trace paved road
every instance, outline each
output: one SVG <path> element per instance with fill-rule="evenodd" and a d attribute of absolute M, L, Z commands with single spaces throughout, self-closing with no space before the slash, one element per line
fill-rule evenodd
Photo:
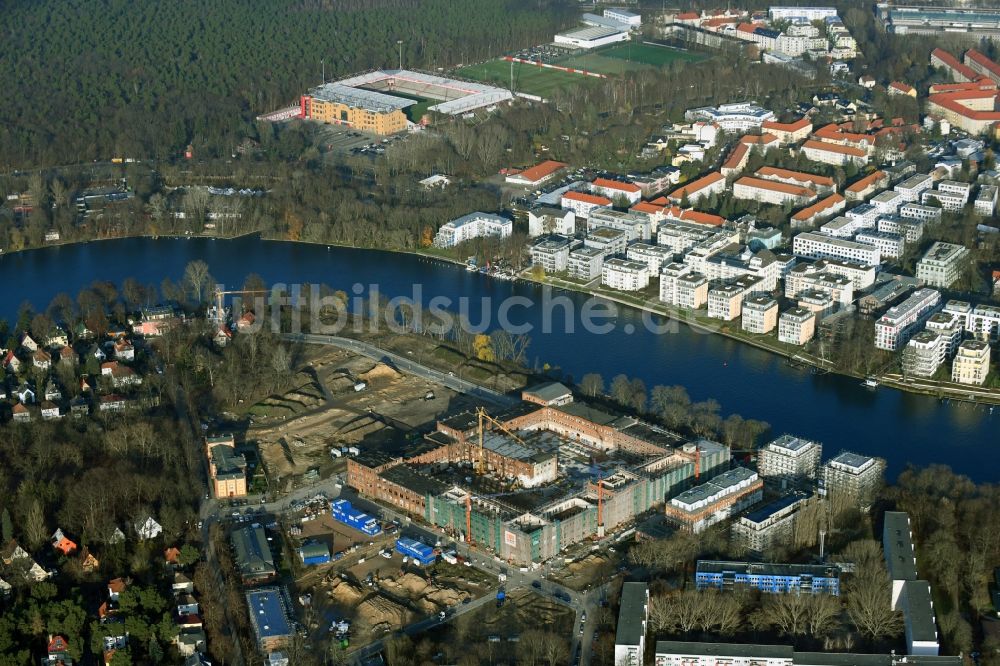
<path fill-rule="evenodd" d="M 474 396 L 502 407 L 512 407 L 519 401 L 514 398 L 463 379 L 451 373 L 444 373 L 416 362 L 408 357 L 381 349 L 371 344 L 343 337 L 307 334 L 284 334 L 282 339 L 309 344 L 332 345 L 358 353 L 374 360 L 383 362 L 396 368 L 422 378 L 445 386 L 455 391 Z"/>

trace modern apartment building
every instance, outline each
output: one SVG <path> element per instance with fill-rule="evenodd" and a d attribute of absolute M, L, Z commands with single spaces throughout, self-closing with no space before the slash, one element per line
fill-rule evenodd
<path fill-rule="evenodd" d="M 548 273 L 562 272 L 567 270 L 570 252 L 574 245 L 579 242 L 565 236 L 555 234 L 538 238 L 531 246 L 529 251 L 533 265 L 539 265 Z"/>
<path fill-rule="evenodd" d="M 936 241 L 916 264 L 916 277 L 931 286 L 946 288 L 959 279 L 967 266 L 969 250 L 963 246 L 955 244 Z"/>
<path fill-rule="evenodd" d="M 588 233 L 600 227 L 606 227 L 626 232 L 628 242 L 639 240 L 648 241 L 653 237 L 654 227 L 653 221 L 648 214 L 636 211 L 621 211 L 607 207 L 591 209 L 588 217 L 587 224 Z"/>
<path fill-rule="evenodd" d="M 818 262 L 814 264 L 798 264 L 789 271 L 785 278 L 785 298 L 794 299 L 803 291 L 812 290 L 828 293 L 838 305 L 846 306 L 854 301 L 854 284 L 851 279 L 824 269 L 827 268 Z"/>
<path fill-rule="evenodd" d="M 795 491 L 779 498 L 761 507 L 746 513 L 732 524 L 731 533 L 733 540 L 744 547 L 749 553 L 761 556 L 775 547 L 794 545 L 794 533 L 795 523 L 799 510 L 807 503 L 809 496 L 805 492 Z"/>
<path fill-rule="evenodd" d="M 933 178 L 928 174 L 916 174 L 906 179 L 894 186 L 894 191 L 902 195 L 907 203 L 920 201 L 923 192 L 931 189 L 933 185 Z"/>
<path fill-rule="evenodd" d="M 926 204 L 933 199 L 937 201 L 942 209 L 949 212 L 960 212 L 968 202 L 971 191 L 971 185 L 957 181 L 943 180 L 937 183 L 937 189 L 923 191 L 921 195 L 921 203 Z"/>
<path fill-rule="evenodd" d="M 956 356 L 953 361 L 951 378 L 953 382 L 957 383 L 981 386 L 985 381 L 989 373 L 990 355 L 991 351 L 988 343 L 977 340 L 966 340 L 959 345 Z"/>
<path fill-rule="evenodd" d="M 575 214 L 572 210 L 547 206 L 538 206 L 528 211 L 528 217 L 529 237 L 537 237 L 549 234 L 560 234 L 566 236 L 572 236 L 575 232 Z"/>
<path fill-rule="evenodd" d="M 942 213 L 941 208 L 915 203 L 908 203 L 900 207 L 899 212 L 899 217 L 920 220 L 926 223 L 940 221 Z"/>
<path fill-rule="evenodd" d="M 998 188 L 994 185 L 983 185 L 980 190 L 974 203 L 974 210 L 979 216 L 989 217 L 994 215 L 996 208 L 998 193 Z"/>
<path fill-rule="evenodd" d="M 928 378 L 933 376 L 947 358 L 948 352 L 948 338 L 941 334 L 933 331 L 924 330 L 917 333 L 911 337 L 903 351 L 902 358 L 902 368 L 904 376 Z"/>
<path fill-rule="evenodd" d="M 933 313 L 940 301 L 940 292 L 930 289 L 924 288 L 918 290 L 912 294 L 903 302 L 890 308 L 876 321 L 875 344 L 877 348 L 889 351 L 895 351 L 905 345 L 912 335 L 927 318 Z"/>
<path fill-rule="evenodd" d="M 922 238 L 925 225 L 924 221 L 917 219 L 913 219 L 896 216 L 888 216 L 884 217 L 880 217 L 877 223 L 877 231 L 884 233 L 895 234 L 903 237 L 904 241 L 911 244 L 916 243 Z"/>
<path fill-rule="evenodd" d="M 823 445 L 817 442 L 785 434 L 763 446 L 758 453 L 758 471 L 765 480 L 778 479 L 786 486 L 788 481 L 793 483 L 806 479 L 816 479 L 820 465 Z"/>
<path fill-rule="evenodd" d="M 568 257 L 567 268 L 569 277 L 585 282 L 589 282 L 601 276 L 605 251 L 599 248 L 586 246 L 571 250 Z"/>
<path fill-rule="evenodd" d="M 561 196 L 560 203 L 562 208 L 572 211 L 576 217 L 586 220 L 593 209 L 598 208 L 611 206 L 613 202 L 609 198 L 585 192 L 573 191 L 567 191 Z"/>
<path fill-rule="evenodd" d="M 435 247 L 449 248 L 476 237 L 493 236 L 504 238 L 510 236 L 513 230 L 513 224 L 511 220 L 497 215 L 479 212 L 474 212 L 446 223 L 438 231 L 434 239 Z"/>
<path fill-rule="evenodd" d="M 778 318 L 778 302 L 773 298 L 764 294 L 754 294 L 746 297 L 742 304 L 742 313 L 741 326 L 744 331 L 755 334 L 768 334 L 776 327 Z"/>
<path fill-rule="evenodd" d="M 647 287 L 649 283 L 650 271 L 647 263 L 618 258 L 609 258 L 604 261 L 601 271 L 602 284 L 613 289 L 624 291 L 638 291 Z"/>
<path fill-rule="evenodd" d="M 666 504 L 665 511 L 667 520 L 685 530 L 699 533 L 716 523 L 734 515 L 760 501 L 763 494 L 763 484 L 757 473 L 742 467 L 737 467 L 713 478 L 708 482 L 689 489 L 672 499 Z"/>
<path fill-rule="evenodd" d="M 708 292 L 708 308 L 707 313 L 709 317 L 726 321 L 732 321 L 741 316 L 744 290 L 736 285 L 731 284 L 727 285 L 720 285 L 710 288 Z"/>
<path fill-rule="evenodd" d="M 897 259 L 904 254 L 906 240 L 899 234 L 880 231 L 864 231 L 859 233 L 855 237 L 855 241 L 875 246 L 879 251 L 882 257 L 890 259 Z"/>
<path fill-rule="evenodd" d="M 778 332 L 779 341 L 789 344 L 801 346 L 810 341 L 815 335 L 816 323 L 816 314 L 802 307 L 793 307 L 780 314 Z"/>
<path fill-rule="evenodd" d="M 863 508 L 870 504 L 876 492 L 882 486 L 885 461 L 881 459 L 844 451 L 826 463 L 822 468 L 823 492 L 828 496 L 845 498 Z"/>
<path fill-rule="evenodd" d="M 625 254 L 627 245 L 629 238 L 626 231 L 604 226 L 600 226 L 589 230 L 584 240 L 584 247 L 593 248 L 601 251 L 604 257 Z"/>
<path fill-rule="evenodd" d="M 880 251 L 875 246 L 813 232 L 804 232 L 795 236 L 793 240 L 793 252 L 798 256 L 816 259 L 829 258 L 840 259 L 872 265 L 878 265 L 881 261 Z"/>
<path fill-rule="evenodd" d="M 671 262 L 674 254 L 670 248 L 644 243 L 634 243 L 626 247 L 626 252 L 627 258 L 633 261 L 645 263 L 648 268 L 650 276 L 655 276 L 659 274 L 663 265 Z"/>

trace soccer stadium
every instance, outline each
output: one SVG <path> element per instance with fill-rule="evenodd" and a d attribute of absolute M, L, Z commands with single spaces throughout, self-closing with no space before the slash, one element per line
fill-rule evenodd
<path fill-rule="evenodd" d="M 300 99 L 300 117 L 330 123 L 347 125 L 363 131 L 386 135 L 405 130 L 410 122 L 404 110 L 413 107 L 448 115 L 458 115 L 494 105 L 513 97 L 507 89 L 407 70 L 377 70 L 315 87 Z M 413 119 L 419 122 L 420 116 Z"/>

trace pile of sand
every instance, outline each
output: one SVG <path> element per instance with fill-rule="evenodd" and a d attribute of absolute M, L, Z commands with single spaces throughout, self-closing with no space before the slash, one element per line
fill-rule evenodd
<path fill-rule="evenodd" d="M 378 362 L 368 371 L 359 375 L 360 379 L 370 383 L 374 380 L 379 379 L 387 379 L 392 380 L 400 377 L 400 373 L 382 362 Z"/>
<path fill-rule="evenodd" d="M 373 595 L 357 606 L 356 623 L 374 632 L 382 628 L 393 630 L 410 623 L 415 619 L 412 612 L 388 598 L 378 595 Z"/>
<path fill-rule="evenodd" d="M 332 576 L 326 581 L 330 588 L 328 592 L 329 596 L 339 604 L 346 606 L 352 606 L 358 603 L 366 594 L 365 590 L 359 586 L 343 579 L 338 576 Z"/>

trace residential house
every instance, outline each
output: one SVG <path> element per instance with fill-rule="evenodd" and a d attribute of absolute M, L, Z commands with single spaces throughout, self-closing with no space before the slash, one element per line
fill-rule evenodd
<path fill-rule="evenodd" d="M 21 404 L 33 404 L 36 400 L 36 394 L 34 388 L 27 382 L 23 382 L 16 390 L 16 394 L 18 399 Z"/>
<path fill-rule="evenodd" d="M 40 409 L 43 420 L 53 420 L 61 418 L 63 416 L 59 406 L 53 402 L 45 399 L 40 405 Z"/>
<path fill-rule="evenodd" d="M 81 569 L 84 573 L 94 573 L 100 568 L 100 562 L 96 556 L 90 551 L 88 547 L 84 546 L 79 557 Z"/>
<path fill-rule="evenodd" d="M 48 574 L 16 541 L 12 540 L 0 552 L 0 559 L 7 568 L 8 577 L 14 577 L 19 576 L 27 582 L 40 582 L 48 578 Z"/>
<path fill-rule="evenodd" d="M 54 326 L 47 336 L 44 342 L 44 346 L 48 348 L 60 348 L 68 345 L 69 343 L 68 337 L 66 331 L 59 326 Z"/>
<path fill-rule="evenodd" d="M 155 521 L 151 516 L 136 522 L 135 529 L 140 540 L 151 540 L 159 536 L 163 531 L 162 526 Z"/>
<path fill-rule="evenodd" d="M 64 365 L 73 366 L 77 365 L 78 358 L 76 353 L 71 346 L 66 345 L 59 349 L 58 356 L 58 361 Z"/>
<path fill-rule="evenodd" d="M 61 400 L 63 396 L 61 391 L 58 386 L 51 377 L 47 382 L 45 387 L 44 396 L 45 400 L 54 401 Z"/>
<path fill-rule="evenodd" d="M 32 363 L 35 368 L 46 370 L 50 369 L 52 365 L 52 358 L 49 353 L 42 349 L 37 349 L 32 354 Z"/>
<path fill-rule="evenodd" d="M 75 552 L 78 548 L 77 544 L 66 536 L 60 528 L 57 529 L 51 538 L 51 542 L 54 549 L 67 557 Z"/>
<path fill-rule="evenodd" d="M 32 417 L 28 407 L 21 403 L 17 403 L 12 408 L 12 418 L 15 423 L 26 423 L 31 421 Z"/>
<path fill-rule="evenodd" d="M 30 335 L 26 334 L 22 337 L 20 346 L 29 353 L 33 353 L 39 349 L 38 343 L 34 341 Z"/>
<path fill-rule="evenodd" d="M 175 595 L 180 594 L 189 594 L 194 592 L 194 585 L 191 579 L 181 572 L 175 572 L 173 577 L 172 590 Z"/>
<path fill-rule="evenodd" d="M 131 342 L 124 338 L 117 341 L 114 345 L 115 359 L 122 361 L 134 361 L 135 357 L 135 349 Z"/>
<path fill-rule="evenodd" d="M 128 402 L 126 399 L 121 396 L 112 394 L 110 395 L 101 396 L 99 400 L 98 411 L 101 412 L 121 412 L 126 409 Z"/>
<path fill-rule="evenodd" d="M 2 364 L 4 370 L 16 374 L 20 372 L 22 365 L 21 361 L 15 354 L 14 350 L 8 350 L 4 356 Z"/>
<path fill-rule="evenodd" d="M 117 602 L 121 593 L 128 587 L 128 581 L 122 578 L 115 578 L 108 582 L 108 594 L 110 601 Z"/>
<path fill-rule="evenodd" d="M 213 338 L 213 343 L 218 347 L 223 348 L 231 341 L 233 334 L 230 328 L 225 324 L 221 324 Z"/>
<path fill-rule="evenodd" d="M 86 397 L 82 395 L 73 398 L 70 402 L 70 413 L 74 418 L 78 418 L 89 415 L 90 411 L 90 404 Z"/>

